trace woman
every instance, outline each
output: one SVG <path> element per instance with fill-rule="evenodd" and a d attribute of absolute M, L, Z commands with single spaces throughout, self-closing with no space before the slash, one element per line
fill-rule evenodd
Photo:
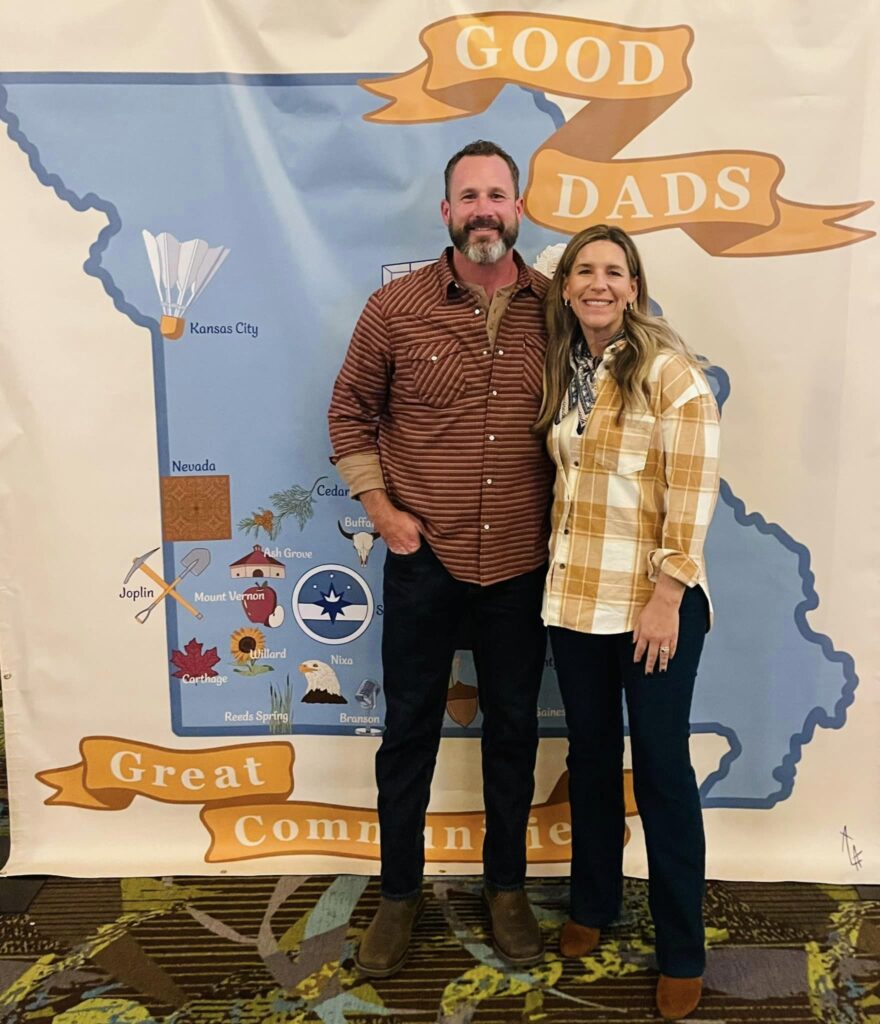
<path fill-rule="evenodd" d="M 702 902 L 704 886 L 704 841 L 699 795 L 689 756 L 689 716 L 695 676 L 710 615 L 702 546 L 717 495 L 718 415 L 715 400 L 694 355 L 664 319 L 650 315 L 646 277 L 631 237 L 618 228 L 599 225 L 573 236 L 561 258 L 545 301 L 549 340 L 545 370 L 545 395 L 536 430 L 545 434 L 556 467 L 549 568 L 543 613 L 550 635 L 569 731 L 568 771 L 572 824 L 571 906 L 559 940 L 562 956 L 585 956 L 599 945 L 601 930 L 617 918 L 621 905 L 624 828 L 622 698 L 627 701 L 635 795 L 645 832 L 649 870 L 649 902 L 655 926 L 658 968 L 657 1006 L 665 1018 L 683 1017 L 699 1004 L 705 959 Z"/>

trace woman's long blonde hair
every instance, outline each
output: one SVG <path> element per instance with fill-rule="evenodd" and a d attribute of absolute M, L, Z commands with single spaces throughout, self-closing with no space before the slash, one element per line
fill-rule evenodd
<path fill-rule="evenodd" d="M 693 354 L 680 336 L 663 318 L 650 314 L 647 281 L 639 253 L 631 237 L 622 229 L 602 224 L 587 228 L 572 237 L 561 256 L 544 302 L 548 342 L 544 367 L 544 392 L 542 405 L 533 431 L 544 435 L 552 426 L 572 377 L 570 351 L 583 332 L 574 311 L 563 300 L 563 289 L 581 249 L 590 242 L 609 241 L 619 246 L 625 254 L 628 270 L 637 287 L 637 296 L 632 308 L 627 308 L 623 320 L 625 344 L 606 365 L 621 394 L 621 406 L 618 417 L 624 412 L 645 407 L 650 396 L 647 378 L 655 356 L 662 350 L 673 350 L 697 365 L 703 365 L 701 360 Z"/>

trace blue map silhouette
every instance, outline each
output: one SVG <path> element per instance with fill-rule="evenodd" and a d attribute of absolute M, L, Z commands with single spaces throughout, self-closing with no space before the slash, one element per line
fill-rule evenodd
<path fill-rule="evenodd" d="M 0 74 L 0 115 L 40 181 L 75 210 L 99 209 L 109 220 L 84 259 L 84 271 L 99 280 L 118 311 L 151 333 L 158 426 L 159 474 L 168 475 L 174 460 L 214 459 L 231 480 L 234 539 L 226 550 L 239 557 L 251 544 L 234 526 L 280 488 L 331 473 L 324 422 L 330 388 L 364 298 L 381 283 L 381 266 L 435 258 L 448 241 L 439 217 L 443 166 L 451 153 L 474 138 L 493 138 L 512 153 L 525 171 L 531 155 L 561 122 L 559 110 L 541 95 L 509 86 L 484 115 L 429 125 L 386 126 L 362 120 L 378 103 L 349 76 Z M 841 728 L 858 682 L 852 658 L 810 628 L 806 614 L 818 604 L 808 550 L 782 528 L 745 507 L 725 480 L 706 547 L 715 617 L 700 669 L 692 718 L 694 732 L 716 733 L 727 739 L 728 751 L 701 787 L 704 806 L 770 807 L 791 794 L 798 762 L 816 727 Z M 187 332 L 179 342 L 166 342 L 158 332 L 159 307 L 140 232 L 145 229 L 229 246 L 230 256 L 188 315 Z M 300 573 L 322 562 L 355 565 L 353 550 L 336 525 L 340 517 L 362 513 L 345 495 L 320 499 L 314 519 L 301 529 L 289 523 L 273 544 L 313 550 L 312 561 L 289 565 L 285 591 L 273 581 L 286 602 Z M 257 683 L 237 677 L 207 693 L 171 687 L 174 729 L 181 734 L 222 734 L 220 711 L 247 707 Z M 349 677 L 337 670 L 344 689 L 378 673 L 378 627 L 342 650 L 358 664 Z M 211 632 L 198 638 L 224 652 L 229 632 L 244 624 L 238 601 L 211 607 Z M 287 644 L 292 675 L 299 660 L 328 657 L 328 649 L 304 640 L 289 613 L 277 642 Z M 525 221 L 517 248 L 530 260 L 559 236 Z M 256 324 L 258 337 L 191 334 L 190 323 L 239 323 Z M 223 557 L 216 557 L 199 582 L 201 589 L 221 591 L 231 583 Z M 297 731 L 338 731 L 338 710 L 316 704 L 312 724 Z M 169 613 L 169 651 L 188 641 L 195 627 Z M 361 572 L 375 595 L 381 594 L 381 555 L 375 551 Z M 726 373 L 718 366 L 708 373 L 721 406 L 732 392 Z M 171 578 L 184 547 L 164 544 L 165 572 Z M 544 703 L 559 702 L 552 679 L 545 688 Z"/>

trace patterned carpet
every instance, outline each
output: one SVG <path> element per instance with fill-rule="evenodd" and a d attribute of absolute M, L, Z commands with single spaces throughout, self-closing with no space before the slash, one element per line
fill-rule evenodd
<path fill-rule="evenodd" d="M 598 954 L 579 961 L 561 961 L 552 950 L 539 967 L 515 973 L 502 968 L 487 945 L 478 879 L 439 879 L 427 884 L 427 909 L 418 923 L 410 962 L 396 978 L 369 983 L 357 975 L 351 954 L 379 899 L 376 882 L 351 876 L 265 878 L 88 880 L 48 879 L 25 912 L 0 916 L 0 1021 L 69 1024 L 217 1024 L 275 1024 L 279 1022 L 461 1024 L 652 1021 L 655 976 L 645 883 L 627 880 L 624 921 L 609 933 Z M 704 1000 L 693 1021 L 795 1024 L 799 1022 L 880 1022 L 880 902 L 862 899 L 853 887 L 712 883 L 706 900 L 710 950 Z M 528 888 L 550 946 L 564 915 L 565 883 L 536 880 Z"/>
<path fill-rule="evenodd" d="M 378 901 L 377 881 L 353 876 L 333 877 L 195 878 L 75 880 L 0 880 L 0 966 L 0 1023 L 5 1024 L 273 1024 L 320 1021 L 324 1024 L 568 1024 L 655 1021 L 653 940 L 644 881 L 626 881 L 624 915 L 594 956 L 575 961 L 558 959 L 553 941 L 565 916 L 567 884 L 557 880 L 533 880 L 527 888 L 549 945 L 543 964 L 528 971 L 510 972 L 494 956 L 487 942 L 479 879 L 428 880 L 426 909 L 415 930 L 412 957 L 397 977 L 372 983 L 358 976 L 351 957 Z M 732 1024 L 880 1023 L 880 901 L 875 887 L 733 883 L 709 883 L 706 905 L 709 950 L 704 999 L 691 1021 Z M 8 835 L 4 800 L 0 799 L 0 846 Z M 6 780 L 0 727 L 0 798 L 5 797 Z"/>

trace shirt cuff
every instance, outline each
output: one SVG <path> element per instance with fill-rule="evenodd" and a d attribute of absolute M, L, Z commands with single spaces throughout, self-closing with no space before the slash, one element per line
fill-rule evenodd
<path fill-rule="evenodd" d="M 699 583 L 701 568 L 698 562 L 678 550 L 658 548 L 650 552 L 648 556 L 648 577 L 651 582 L 656 583 L 661 572 L 680 582 L 689 588 Z"/>
<path fill-rule="evenodd" d="M 342 479 L 349 489 L 350 497 L 356 498 L 363 492 L 373 489 L 386 489 L 379 455 L 374 452 L 362 452 L 340 458 L 336 464 L 337 471 Z"/>

